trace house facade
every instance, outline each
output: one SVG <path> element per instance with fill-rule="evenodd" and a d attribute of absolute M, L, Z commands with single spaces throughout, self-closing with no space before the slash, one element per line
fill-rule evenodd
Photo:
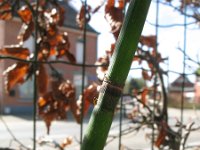
<path fill-rule="evenodd" d="M 170 99 L 178 103 L 179 102 L 181 102 L 182 96 L 182 91 L 184 90 L 183 97 L 184 95 L 184 100 L 189 102 L 193 102 L 195 97 L 195 84 L 189 81 L 189 80 L 185 75 L 185 80 L 184 78 L 181 74 L 175 81 L 170 84 L 169 89 L 169 95 Z M 183 81 L 184 83 L 184 89 L 183 87 Z"/>
<path fill-rule="evenodd" d="M 197 74 L 196 76 L 195 89 L 195 101 L 196 103 L 200 103 L 200 74 Z"/>
<path fill-rule="evenodd" d="M 13 60 L 4 59 L 0 61 L 0 111 L 4 113 L 18 113 L 31 112 L 33 109 L 33 81 L 29 80 L 21 85 L 17 86 L 8 93 L 5 93 L 4 85 L 5 79 L 3 76 L 3 71 L 9 66 L 15 62 L 17 62 Z M 70 52 L 76 57 L 77 63 L 81 64 L 83 61 L 83 31 L 79 29 L 76 23 L 76 16 L 77 12 L 67 2 L 63 1 L 60 5 L 64 6 L 66 11 L 65 16 L 64 26 L 60 27 L 60 32 L 67 32 L 69 37 L 70 45 Z M 16 38 L 21 27 L 21 23 L 19 18 L 15 18 L 9 21 L 0 21 L 0 47 L 6 45 L 17 44 Z M 81 93 L 82 75 L 82 68 L 79 66 L 74 66 L 65 64 L 61 64 L 53 64 L 54 68 L 63 75 L 65 79 L 68 79 L 75 85 L 76 89 L 77 97 Z M 97 43 L 98 33 L 91 27 L 87 24 L 86 41 L 86 64 L 94 64 L 97 58 Z M 87 67 L 85 71 L 85 86 L 89 85 L 92 82 L 97 80 L 96 75 L 96 68 L 92 67 Z M 33 38 L 29 38 L 25 43 L 25 46 L 31 48 L 29 49 L 34 49 L 34 42 Z M 48 68 L 48 66 L 45 67 Z M 61 59 L 64 60 L 66 59 Z"/>

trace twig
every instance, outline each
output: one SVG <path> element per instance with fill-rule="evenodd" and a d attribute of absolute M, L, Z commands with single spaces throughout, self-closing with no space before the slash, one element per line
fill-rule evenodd
<path fill-rule="evenodd" d="M 177 23 L 165 25 L 160 25 L 162 24 L 157 25 L 153 23 L 151 23 L 151 22 L 147 20 L 146 22 L 151 25 L 154 26 L 156 26 L 160 28 L 167 28 L 178 27 L 186 25 L 189 26 L 187 25 L 192 25 L 198 23 L 195 21 L 196 22 L 192 22 L 185 24 L 179 24 Z"/>
<path fill-rule="evenodd" d="M 0 54 L 0 59 L 9 59 L 23 62 L 30 63 L 46 64 L 56 64 L 60 63 L 74 66 L 78 67 L 82 67 L 84 65 L 81 63 L 73 63 L 66 61 L 59 60 L 51 61 L 39 61 L 35 62 L 34 60 L 30 60 L 22 59 L 16 57 L 6 56 L 1 56 Z M 85 67 L 99 67 L 107 66 L 109 65 L 101 64 L 103 65 L 89 64 L 85 64 Z"/>
<path fill-rule="evenodd" d="M 28 150 L 32 150 L 31 149 L 27 147 L 17 139 L 13 133 L 10 129 L 5 121 L 1 115 L 0 118 L 0 119 L 5 127 L 6 127 L 7 132 L 10 134 L 14 141 L 16 141 L 20 146 L 21 147 Z"/>

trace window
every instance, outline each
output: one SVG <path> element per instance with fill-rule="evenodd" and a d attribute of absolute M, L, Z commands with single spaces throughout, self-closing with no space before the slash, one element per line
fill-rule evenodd
<path fill-rule="evenodd" d="M 31 35 L 23 44 L 24 47 L 29 49 L 31 53 L 32 52 L 35 50 L 34 43 L 34 39 Z"/>
<path fill-rule="evenodd" d="M 81 94 L 82 90 L 81 92 L 82 84 L 82 75 L 80 74 L 75 74 L 73 78 L 73 82 L 76 88 L 76 95 L 77 97 Z M 88 85 L 88 78 L 89 77 L 85 76 L 84 84 L 87 85 Z"/>
<path fill-rule="evenodd" d="M 33 89 L 34 91 L 33 86 L 33 81 L 31 80 L 29 80 L 27 81 L 21 85 L 19 85 L 19 95 L 22 101 L 23 100 L 32 100 L 33 98 Z"/>
<path fill-rule="evenodd" d="M 83 63 L 83 41 L 79 39 L 78 41 L 77 39 L 76 46 L 76 58 L 78 63 Z"/>

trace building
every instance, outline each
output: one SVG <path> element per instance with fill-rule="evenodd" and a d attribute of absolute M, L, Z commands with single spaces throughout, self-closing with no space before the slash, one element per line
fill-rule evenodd
<path fill-rule="evenodd" d="M 5 80 L 2 75 L 4 69 L 13 64 L 14 60 L 0 60 L 0 76 L 1 74 L 0 83 L 0 106 L 1 112 L 8 113 L 19 113 L 26 112 L 32 110 L 33 106 L 33 81 L 29 80 L 21 86 L 17 86 L 7 94 L 4 91 L 4 84 Z M 61 4 L 65 9 L 65 13 L 64 26 L 60 27 L 60 31 L 64 32 L 65 31 L 68 33 L 70 42 L 70 52 L 72 52 L 76 58 L 78 63 L 82 63 L 83 61 L 82 57 L 83 53 L 83 31 L 79 29 L 76 23 L 76 16 L 77 12 L 66 1 L 62 1 Z M 21 24 L 20 19 L 15 17 L 10 21 L 0 21 L 0 48 L 4 45 L 17 44 L 16 38 L 20 29 Z M 54 66 L 59 72 L 63 74 L 64 78 L 69 79 L 73 82 L 76 87 L 76 92 L 78 96 L 81 91 L 81 87 L 82 71 L 81 67 L 76 66 L 72 66 L 64 64 L 55 64 Z M 98 34 L 91 26 L 87 25 L 86 44 L 86 64 L 94 64 L 97 58 L 97 42 Z M 85 85 L 88 85 L 91 81 L 97 80 L 96 75 L 96 71 L 94 67 L 92 68 L 86 68 L 85 81 Z M 33 48 L 34 44 L 33 39 L 29 38 L 26 42 L 25 45 Z"/>
<path fill-rule="evenodd" d="M 185 75 L 185 80 L 181 74 L 175 81 L 170 84 L 169 89 L 169 94 L 170 100 L 172 100 L 176 102 L 181 102 L 182 97 L 183 85 L 183 79 L 184 81 L 184 94 L 183 92 L 184 100 L 185 100 L 189 102 L 193 102 L 195 94 L 195 92 L 194 83 L 190 82 L 188 78 Z"/>
<path fill-rule="evenodd" d="M 196 76 L 195 87 L 195 101 L 196 103 L 200 103 L 200 68 L 198 68 L 196 72 Z"/>

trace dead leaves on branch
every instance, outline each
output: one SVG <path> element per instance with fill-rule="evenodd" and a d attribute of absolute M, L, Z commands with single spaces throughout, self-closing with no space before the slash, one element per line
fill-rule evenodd
<path fill-rule="evenodd" d="M 59 119 L 59 120 L 64 119 L 66 119 L 66 113 L 69 109 L 73 110 L 73 109 L 77 110 L 75 98 L 75 90 L 73 86 L 70 81 L 66 81 L 62 82 L 60 81 L 56 81 L 52 83 L 53 89 L 52 91 L 48 92 L 43 96 L 39 98 L 38 103 L 39 116 L 42 117 L 46 124 L 47 129 L 47 133 L 49 134 L 51 122 L 54 120 Z M 76 115 L 76 111 L 72 111 L 75 116 L 76 116 L 77 122 L 80 122 L 80 116 L 79 118 L 77 113 Z"/>
<path fill-rule="evenodd" d="M 11 3 L 7 0 L 0 0 L 0 19 L 5 20 L 10 20 L 12 18 L 12 14 L 11 10 L 12 8 L 11 7 Z"/>
<path fill-rule="evenodd" d="M 159 127 L 159 133 L 155 142 L 155 146 L 159 148 L 160 148 L 161 144 L 162 146 L 166 140 L 167 132 L 168 132 L 168 128 L 169 128 L 167 123 L 164 121 L 162 121 L 160 126 Z"/>
<path fill-rule="evenodd" d="M 141 36 L 140 40 L 140 44 L 136 54 L 133 59 L 133 61 L 137 61 L 139 65 L 142 65 L 143 61 L 144 62 L 148 65 L 145 66 L 149 68 L 146 69 L 142 68 L 142 75 L 145 80 L 150 81 L 151 81 L 154 76 L 156 72 L 160 72 L 162 75 L 164 72 L 164 71 L 160 69 L 159 64 L 165 61 L 166 59 L 167 58 L 162 58 L 161 54 L 157 51 L 156 46 L 157 48 L 156 36 L 152 35 L 148 36 Z"/>
<path fill-rule="evenodd" d="M 25 77 L 29 70 L 29 64 L 27 63 L 21 62 L 17 62 L 19 63 L 16 63 L 7 68 L 3 73 L 3 74 L 6 78 L 5 83 L 5 88 L 7 92 L 11 90 L 15 85 L 24 83 L 25 81 Z"/>
<path fill-rule="evenodd" d="M 86 115 L 91 105 L 95 104 L 98 96 L 99 84 L 94 83 L 85 89 L 83 94 L 79 98 L 77 102 L 75 98 L 75 87 L 68 81 L 63 81 L 59 80 L 52 83 L 52 87 L 48 92 L 48 87 L 49 79 L 47 71 L 44 65 L 40 63 L 35 69 L 32 65 L 25 63 L 18 62 L 8 68 L 4 73 L 7 79 L 6 86 L 8 91 L 18 84 L 24 83 L 33 73 L 36 73 L 38 91 L 40 95 L 38 102 L 39 115 L 44 119 L 47 127 L 47 133 L 49 133 L 52 121 L 58 119 L 66 119 L 66 112 L 70 110 L 78 123 L 81 119 L 81 114 Z M 44 7 L 48 1 L 40 1 L 40 4 L 37 23 L 39 32 L 37 41 L 38 47 L 38 54 L 37 59 L 40 61 L 46 61 L 54 55 L 57 59 L 65 57 L 72 63 L 76 62 L 74 55 L 70 51 L 70 43 L 68 35 L 66 32 L 60 34 L 58 26 L 62 26 L 64 19 L 64 9 L 58 5 L 48 7 Z M 153 77 L 155 69 L 155 63 L 160 63 L 162 60 L 161 55 L 155 52 L 156 46 L 156 36 L 141 36 L 140 43 L 142 48 L 138 50 L 138 54 L 133 61 L 138 61 L 141 65 L 142 61 L 148 61 L 149 72 L 145 70 L 142 71 L 143 78 L 150 81 Z M 123 11 L 125 4 L 129 1 L 118 0 L 117 6 L 115 0 L 107 0 L 107 3 L 105 7 L 105 17 L 111 27 L 111 31 L 117 40 L 122 24 L 124 15 Z M 34 37 L 34 25 L 35 27 L 32 11 L 28 6 L 23 6 L 18 12 L 18 14 L 21 19 L 23 24 L 17 38 L 21 45 L 33 35 Z M 115 45 L 112 43 L 110 50 L 106 52 L 106 55 L 98 59 L 95 65 L 99 65 L 96 70 L 99 80 L 102 81 L 107 71 L 110 60 L 114 50 Z M 0 51 L 0 54 L 12 56 L 22 59 L 32 59 L 30 50 L 17 46 L 11 47 L 6 47 Z M 89 22 L 91 15 L 97 12 L 101 7 L 103 3 L 93 9 L 89 6 L 82 6 L 80 12 L 77 16 L 77 21 L 80 27 L 83 28 L 84 24 Z M 148 100 L 147 99 L 149 93 L 149 89 L 145 88 L 140 93 L 141 102 L 146 105 Z M 5 16 L 4 17 L 0 11 L 0 19 L 9 19 L 10 13 Z M 5 6 L 1 5 L 7 10 L 10 11 L 10 5 Z M 143 46 L 147 46 L 149 51 L 143 50 Z M 31 5 L 34 11 L 36 6 Z M 157 145 L 163 142 L 158 141 Z M 17 76 L 17 78 L 13 77 Z"/>
<path fill-rule="evenodd" d="M 57 4 L 55 4 L 51 3 L 51 7 L 47 7 L 39 6 L 37 25 L 38 25 L 38 37 L 37 41 L 39 46 L 38 57 L 39 60 L 46 60 L 50 58 L 52 56 L 56 56 L 57 59 L 62 57 L 65 56 L 70 62 L 75 63 L 76 61 L 74 55 L 69 51 L 70 47 L 70 43 L 67 32 L 61 33 L 60 34 L 58 27 L 56 26 L 60 26 L 63 24 L 64 18 L 64 8 Z M 35 36 L 34 29 L 35 23 L 34 19 L 33 14 L 36 8 L 35 3 L 31 3 L 30 7 L 27 5 L 23 5 L 17 12 L 23 23 L 21 27 L 20 31 L 17 37 L 19 41 L 19 45 L 23 45 L 23 43 L 29 39 L 32 35 Z M 3 6 L 4 3 L 8 4 L 6 2 L 2 2 L 2 8 L 4 5 Z M 47 3 L 46 1 L 45 4 Z M 34 50 L 29 50 L 32 51 Z"/>
<path fill-rule="evenodd" d="M 76 21 L 80 29 L 83 29 L 84 25 L 88 23 L 91 19 L 91 16 L 97 12 L 98 12 L 99 9 L 103 6 L 104 2 L 103 0 L 96 6 L 96 7 L 92 9 L 93 8 L 89 5 L 85 5 L 82 1 L 82 5 L 79 12 L 78 13 L 76 17 Z"/>
<path fill-rule="evenodd" d="M 5 83 L 6 91 L 8 92 L 18 84 L 20 84 L 24 83 L 27 79 L 28 76 L 28 78 L 33 75 L 34 71 L 36 73 L 36 77 L 38 82 L 38 90 L 40 94 L 44 94 L 46 92 L 48 85 L 48 75 L 45 68 L 43 64 L 38 65 L 38 70 L 33 71 L 33 66 L 27 62 L 17 62 L 7 68 L 4 72 L 3 75 L 4 75 L 6 79 Z M 29 50 L 26 48 L 24 48 L 19 45 L 13 45 L 9 46 L 6 46 L 0 50 L 0 54 L 5 56 L 9 56 L 18 58 L 26 60 L 29 60 L 31 55 Z"/>
<path fill-rule="evenodd" d="M 98 59 L 95 63 L 95 65 L 97 65 L 96 71 L 97 77 L 101 82 L 103 81 L 104 77 L 107 72 L 109 64 L 110 64 L 110 60 L 113 53 L 114 52 L 115 44 L 111 44 L 111 46 L 109 50 L 106 50 L 106 54 L 98 58 Z"/>
<path fill-rule="evenodd" d="M 83 95 L 80 95 L 78 100 L 77 101 L 78 107 L 79 105 L 79 110 L 82 110 L 82 104 L 83 106 L 83 115 L 86 115 L 88 111 L 90 106 L 92 105 L 96 105 L 97 100 L 99 92 L 100 85 L 97 84 L 97 83 L 93 83 L 86 88 L 85 89 Z"/>
<path fill-rule="evenodd" d="M 73 140 L 74 139 L 70 136 L 69 136 L 65 138 L 63 138 L 65 139 L 61 141 L 61 143 L 56 141 L 52 139 L 48 136 L 44 136 L 40 137 L 37 141 L 37 143 L 41 146 L 45 145 L 49 145 L 49 143 L 52 147 L 59 148 L 61 150 L 63 150 L 72 144 Z"/>
<path fill-rule="evenodd" d="M 19 43 L 23 43 L 24 41 L 28 40 L 32 33 L 33 33 L 34 29 L 34 24 L 35 23 L 31 22 L 28 24 L 23 23 L 20 30 L 18 35 L 17 38 L 19 41 Z"/>
<path fill-rule="evenodd" d="M 16 85 L 20 84 L 23 84 L 27 79 L 28 75 L 29 77 L 34 73 L 33 71 L 32 65 L 28 64 L 30 63 L 22 62 L 18 62 L 8 67 L 3 73 L 3 76 L 4 74 L 6 80 L 5 83 L 5 88 L 8 93 L 11 89 L 13 89 Z M 46 93 L 48 85 L 48 75 L 44 66 L 45 65 L 40 64 L 39 67 L 40 68 L 36 71 L 36 75 L 38 91 L 41 95 L 42 94 Z"/>
<path fill-rule="evenodd" d="M 78 100 L 75 99 L 75 89 L 71 82 L 68 80 L 66 81 L 53 81 L 52 84 L 52 91 L 50 91 L 41 97 L 39 98 L 38 103 L 39 116 L 42 117 L 46 124 L 47 129 L 47 133 L 49 134 L 51 122 L 55 120 L 66 119 L 66 112 L 70 110 L 72 113 L 77 122 L 80 123 L 81 121 L 81 113 L 83 112 L 83 115 L 86 115 L 89 109 L 90 105 L 93 105 L 94 99 L 97 98 L 98 94 L 98 87 L 100 86 L 95 83 L 91 84 L 90 86 L 85 89 L 83 95 L 80 95 Z M 82 109 L 82 102 L 83 104 L 83 110 Z"/>
<path fill-rule="evenodd" d="M 51 3 L 51 7 L 47 7 L 39 6 L 38 17 L 38 37 L 37 42 L 38 46 L 37 59 L 40 61 L 46 61 L 53 56 L 56 56 L 57 59 L 64 57 L 66 57 L 70 62 L 75 63 L 76 61 L 74 55 L 69 51 L 70 47 L 70 43 L 68 35 L 66 32 L 62 33 L 59 32 L 57 26 L 62 25 L 64 18 L 64 10 L 60 5 L 55 5 Z M 24 4 L 17 12 L 23 23 L 17 38 L 19 40 L 19 44 L 15 45 L 7 46 L 3 47 L 0 51 L 0 54 L 6 56 L 15 57 L 20 59 L 29 60 L 33 59 L 33 54 L 30 52 L 34 51 L 27 48 L 22 47 L 23 43 L 27 40 L 33 35 L 34 37 L 34 19 L 33 14 L 35 9 L 35 3 L 30 3 L 30 6 Z M 4 71 L 4 75 L 9 79 L 5 83 L 7 91 L 11 89 L 19 83 L 24 83 L 22 81 L 36 73 L 37 76 L 38 88 L 39 93 L 43 95 L 47 91 L 48 83 L 48 74 L 43 64 L 37 65 L 37 68 L 27 64 L 25 71 L 21 71 L 24 69 L 21 63 L 17 62 L 9 67 Z M 0 1 L 0 6 L 2 11 L 9 9 L 11 4 L 7 1 Z M 16 73 L 15 76 L 19 76 L 15 81 L 13 78 L 14 73 Z M 21 76 L 24 75 L 24 77 Z"/>
<path fill-rule="evenodd" d="M 175 3 L 177 2 L 174 0 L 165 0 L 167 5 L 169 2 L 169 6 L 173 8 L 175 8 L 175 10 L 181 13 L 181 14 L 186 16 L 190 18 L 193 18 L 198 25 L 200 21 L 200 11 L 199 13 L 200 1 L 198 0 L 180 0 L 179 3 Z M 186 8 L 187 8 L 187 11 L 183 10 Z"/>
<path fill-rule="evenodd" d="M 12 45 L 8 46 L 4 46 L 0 51 L 0 54 L 6 56 L 16 57 L 22 59 L 29 59 L 30 53 L 28 48 L 24 48 L 19 45 Z"/>
<path fill-rule="evenodd" d="M 128 0 L 124 1 L 125 0 L 118 0 L 117 5 L 116 7 L 115 4 L 116 4 L 115 0 L 107 0 L 107 2 L 105 6 L 105 18 L 109 24 L 111 28 L 111 31 L 115 38 L 116 40 L 118 37 L 119 33 L 121 29 L 124 16 L 124 12 L 123 14 L 124 8 L 127 2 L 129 2 Z M 92 8 L 90 5 L 86 5 L 86 7 L 84 3 L 83 3 L 80 10 L 78 14 L 77 13 L 76 21 L 80 28 L 83 29 L 84 25 L 88 23 L 90 20 L 92 15 L 98 11 L 103 5 L 105 1 L 101 1 L 96 7 L 97 8 L 92 9 Z"/>
<path fill-rule="evenodd" d="M 100 57 L 95 64 L 98 65 L 99 65 L 96 70 L 97 76 L 97 78 L 101 81 L 103 81 L 104 77 L 107 72 L 109 63 L 110 63 L 110 58 L 106 55 L 101 57 Z"/>
<path fill-rule="evenodd" d="M 123 12 L 124 8 L 124 2 L 121 0 L 118 1 L 119 4 L 117 8 L 115 5 L 115 0 L 108 0 L 106 5 L 105 8 L 105 18 L 109 24 L 111 28 L 111 32 L 112 32 L 116 40 L 117 40 L 118 37 L 121 29 L 124 16 Z"/>
<path fill-rule="evenodd" d="M 80 28 L 83 29 L 84 25 L 84 24 L 89 22 L 91 18 L 91 13 L 90 15 L 91 11 L 91 6 L 87 5 L 86 7 L 84 4 L 81 6 L 80 12 L 77 14 L 76 21 Z"/>
<path fill-rule="evenodd" d="M 22 21 L 26 24 L 29 24 L 30 23 L 34 21 L 31 19 L 33 19 L 31 10 L 29 10 L 31 9 L 27 7 L 29 6 L 22 6 L 24 7 L 20 7 L 22 8 L 17 11 L 17 12 Z"/>
<path fill-rule="evenodd" d="M 48 78 L 48 74 L 44 65 L 42 64 L 40 64 L 38 70 L 36 72 L 37 86 L 39 93 L 39 94 L 43 95 L 47 92 L 49 80 Z"/>
<path fill-rule="evenodd" d="M 146 46 L 150 48 L 156 49 L 156 36 L 154 35 L 151 35 L 147 36 L 141 36 L 139 41 L 140 41 L 141 44 Z"/>

